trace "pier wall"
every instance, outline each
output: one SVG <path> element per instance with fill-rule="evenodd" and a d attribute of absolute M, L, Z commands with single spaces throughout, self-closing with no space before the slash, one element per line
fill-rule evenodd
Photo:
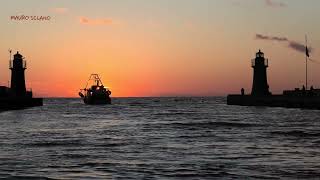
<path fill-rule="evenodd" d="M 0 98 L 0 111 L 7 110 L 21 109 L 29 107 L 40 106 L 44 105 L 43 104 L 43 99 L 41 98 Z"/>
<path fill-rule="evenodd" d="M 320 109 L 320 97 L 310 97 L 306 96 L 296 97 L 291 97 L 280 95 L 261 96 L 261 97 L 257 96 L 245 95 L 228 95 L 227 98 L 227 104 L 230 105 L 251 106 L 259 106 L 278 107 L 295 108 L 316 109 Z"/>

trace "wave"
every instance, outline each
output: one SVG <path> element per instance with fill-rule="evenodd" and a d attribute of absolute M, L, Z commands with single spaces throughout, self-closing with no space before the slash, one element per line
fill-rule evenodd
<path fill-rule="evenodd" d="M 39 147 L 44 147 L 61 146 L 79 146 L 83 144 L 82 140 L 78 139 L 80 140 L 66 140 L 52 141 L 36 142 L 34 142 L 26 145 L 30 146 Z"/>
<path fill-rule="evenodd" d="M 93 146 L 98 147 L 115 147 L 122 146 L 131 145 L 129 143 L 125 143 L 119 142 L 121 143 L 112 142 L 114 143 L 109 143 L 97 144 Z"/>
<path fill-rule="evenodd" d="M 231 127 L 242 128 L 249 127 L 258 126 L 258 124 L 249 123 L 231 122 L 196 122 L 180 123 L 176 123 L 165 124 L 171 126 L 176 126 L 187 127 L 185 126 L 192 127 L 205 127 L 209 128 L 220 127 Z"/>
<path fill-rule="evenodd" d="M 320 133 L 318 132 L 310 132 L 299 130 L 291 130 L 289 131 L 272 131 L 271 134 L 281 135 L 286 136 L 304 137 L 320 137 Z"/>
<path fill-rule="evenodd" d="M 14 179 L 29 180 L 57 180 L 53 178 L 49 178 L 44 176 L 27 176 L 23 175 L 21 176 L 13 175 L 9 175 L 9 176 L 5 178 L 10 179 Z"/>

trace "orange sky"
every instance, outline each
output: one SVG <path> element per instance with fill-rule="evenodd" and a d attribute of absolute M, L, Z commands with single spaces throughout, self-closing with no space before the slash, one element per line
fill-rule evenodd
<path fill-rule="evenodd" d="M 128 1 L 121 2 L 111 1 L 106 2 L 97 0 L 92 3 L 85 1 L 37 1 L 21 2 L 16 0 L 5 3 L 0 14 L 1 39 L 0 50 L 0 83 L 5 86 L 10 78 L 8 66 L 8 49 L 19 50 L 28 62 L 27 77 L 27 86 L 32 89 L 37 96 L 54 97 L 76 97 L 79 89 L 83 87 L 91 73 L 99 73 L 106 86 L 110 87 L 113 96 L 205 96 L 224 95 L 237 92 L 243 87 L 250 92 L 252 77 L 252 70 L 249 64 L 257 51 L 260 47 L 270 60 L 270 67 L 268 71 L 270 88 L 274 92 L 280 92 L 284 89 L 293 88 L 304 84 L 304 55 L 287 47 L 286 42 L 282 42 L 259 40 L 255 38 L 256 34 L 285 37 L 293 41 L 304 42 L 304 34 L 308 33 L 313 49 L 312 56 L 315 60 L 318 56 L 317 48 L 320 44 L 319 29 L 319 21 L 310 21 L 310 17 L 316 17 L 319 13 L 314 6 L 320 5 L 319 1 L 313 1 L 313 5 L 301 5 L 301 1 L 275 1 L 286 5 L 268 4 L 264 1 L 218 0 L 187 0 L 183 2 L 176 0 L 156 0 L 152 2 L 142 0 L 138 2 Z M 49 15 L 52 20 L 39 22 L 10 20 L 10 16 L 23 14 L 28 15 Z M 310 84 L 320 88 L 318 64 L 313 64 L 310 68 Z"/>

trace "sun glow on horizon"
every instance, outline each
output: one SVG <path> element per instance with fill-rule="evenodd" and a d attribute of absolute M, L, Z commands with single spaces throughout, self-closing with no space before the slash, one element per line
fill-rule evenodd
<path fill-rule="evenodd" d="M 89 4 L 85 1 L 64 1 L 58 2 L 44 1 L 40 2 L 33 0 L 26 2 L 20 2 L 21 8 L 17 7 L 18 0 L 6 1 L 7 6 L 0 14 L 0 24 L 2 29 L 0 49 L 0 85 L 6 85 L 10 77 L 7 60 L 9 56 L 7 52 L 8 47 L 21 52 L 26 58 L 28 65 L 26 72 L 27 87 L 32 89 L 36 96 L 53 97 L 78 97 L 78 92 L 85 84 L 89 75 L 97 72 L 106 86 L 110 88 L 113 97 L 174 96 L 204 96 L 225 95 L 229 93 L 239 92 L 242 87 L 250 92 L 252 80 L 251 60 L 258 49 L 262 49 L 269 59 L 268 78 L 272 92 L 281 92 L 284 88 L 291 89 L 304 83 L 304 68 L 303 55 L 287 47 L 292 42 L 302 42 L 307 28 L 310 39 L 310 43 L 316 50 L 312 52 L 312 56 L 315 60 L 320 55 L 316 48 L 320 46 L 320 27 L 317 23 L 310 21 L 308 17 L 315 17 L 320 14 L 315 7 L 296 0 L 270 3 L 263 1 L 246 1 L 202 0 L 198 1 L 192 0 L 183 1 L 175 0 L 156 0 L 152 2 L 144 0 L 138 2 L 98 1 Z M 50 15 L 51 21 L 24 21 L 10 20 L 10 16 L 21 15 Z M 319 75 L 318 66 L 314 64 L 310 68 L 310 83 L 317 87 L 320 83 L 317 79 Z M 295 13 L 300 7 L 304 8 L 305 15 Z M 320 5 L 320 1 L 314 3 Z M 273 40 L 283 40 L 278 42 Z"/>

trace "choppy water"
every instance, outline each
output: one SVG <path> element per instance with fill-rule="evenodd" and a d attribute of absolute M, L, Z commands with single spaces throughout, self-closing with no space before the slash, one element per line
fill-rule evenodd
<path fill-rule="evenodd" d="M 307 179 L 320 178 L 320 111 L 277 108 L 266 108 L 227 106 L 224 98 L 119 98 L 113 100 L 113 105 L 93 106 L 84 105 L 79 99 L 45 99 L 45 106 L 16 111 L 0 112 L 0 178 L 30 179 L 176 179 L 284 179 Z"/>

